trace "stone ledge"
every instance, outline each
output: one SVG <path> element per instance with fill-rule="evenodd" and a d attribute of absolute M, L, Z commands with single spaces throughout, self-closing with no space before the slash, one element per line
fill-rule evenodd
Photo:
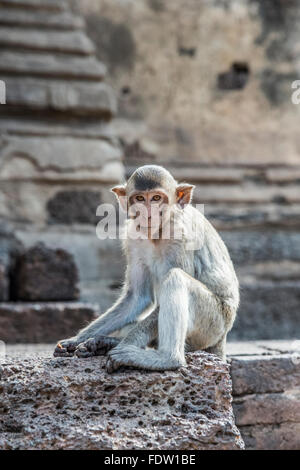
<path fill-rule="evenodd" d="M 70 13 L 68 11 L 56 12 L 57 11 L 52 12 L 50 11 L 46 14 L 42 11 L 29 10 L 25 9 L 14 9 L 1 7 L 1 13 L 0 24 L 13 27 L 17 26 L 28 27 L 41 27 L 44 29 L 53 28 L 63 30 L 83 29 L 85 24 L 83 18 Z"/>
<path fill-rule="evenodd" d="M 60 339 L 69 337 L 85 326 L 100 314 L 96 305 L 78 302 L 38 302 L 34 303 L 16 302 L 8 302 L 6 303 L 0 303 L 0 340 L 9 343 L 46 343 L 55 342 Z"/>
<path fill-rule="evenodd" d="M 105 372 L 105 358 L 94 358 L 86 360 L 74 359 L 25 359 L 21 361 L 9 360 L 3 363 L 1 369 L 0 432 L 0 448 L 5 449 L 146 449 L 203 450 L 209 449 L 222 450 L 243 449 L 243 442 L 235 425 L 231 405 L 231 383 L 229 373 L 229 367 L 214 356 L 204 353 L 188 354 L 188 366 L 175 371 L 155 372 L 145 372 L 129 370 L 110 375 Z"/>
<path fill-rule="evenodd" d="M 245 441 L 246 449 L 285 450 L 300 449 L 300 393 L 300 351 L 298 342 L 290 340 L 291 341 L 276 341 L 248 342 L 231 345 L 231 353 L 239 353 L 244 355 L 232 356 L 231 363 L 231 374 L 233 385 L 233 408 L 237 424 Z M 247 348 L 250 354 L 247 356 Z"/>
<path fill-rule="evenodd" d="M 52 80 L 36 79 L 25 77 L 11 77 L 1 76 L 6 83 L 7 91 L 6 101 L 8 105 L 24 107 L 28 109 L 43 111 L 49 114 L 54 111 L 63 113 L 66 112 L 80 116 L 97 117 L 101 117 L 107 119 L 115 115 L 117 108 L 117 103 L 112 88 L 104 82 L 94 82 L 59 80 Z M 37 123 L 36 127 L 41 125 Z M 68 127 L 70 132 L 70 124 Z"/>
<path fill-rule="evenodd" d="M 78 79 L 82 78 L 96 80 L 102 80 L 106 73 L 106 67 L 93 56 L 74 56 L 66 54 L 32 53 L 13 52 L 4 50 L 3 52 L 0 52 L 0 72 L 5 74 L 9 73 L 11 74 L 50 77 L 72 78 Z"/>
<path fill-rule="evenodd" d="M 7 47 L 12 49 L 37 50 L 40 52 L 60 52 L 72 54 L 87 55 L 93 54 L 95 52 L 95 48 L 93 44 L 83 31 L 60 31 L 47 29 L 43 30 L 38 29 L 18 28 L 14 30 L 13 35 L 10 27 L 0 27 L 0 47 Z M 0 9 L 0 14 L 2 13 Z"/>
<path fill-rule="evenodd" d="M 67 5 L 65 0 L 0 0 L 0 6 L 3 6 L 13 8 L 24 8 L 41 10 L 48 11 L 61 11 L 65 10 Z"/>

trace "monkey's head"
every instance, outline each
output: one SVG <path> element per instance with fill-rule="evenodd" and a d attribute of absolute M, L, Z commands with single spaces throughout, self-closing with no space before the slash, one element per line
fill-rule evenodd
<path fill-rule="evenodd" d="M 191 201 L 194 186 L 189 184 L 178 184 L 171 174 L 165 168 L 155 165 L 145 165 L 137 169 L 131 176 L 125 185 L 117 186 L 111 189 L 116 195 L 122 208 L 130 213 L 131 208 L 135 208 L 140 207 L 139 221 L 142 227 L 160 226 L 162 222 L 162 213 L 166 213 L 174 205 L 182 208 Z"/>

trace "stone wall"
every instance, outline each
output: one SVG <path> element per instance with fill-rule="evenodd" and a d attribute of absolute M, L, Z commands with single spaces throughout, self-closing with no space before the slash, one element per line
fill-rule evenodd
<path fill-rule="evenodd" d="M 300 107 L 291 102 L 292 82 L 300 78 L 299 57 L 300 35 L 299 25 L 300 5 L 299 1 L 263 0 L 188 1 L 134 0 L 88 0 L 76 2 L 86 19 L 88 30 L 96 45 L 98 57 L 106 62 L 111 80 L 117 94 L 119 107 L 118 119 L 114 121 L 114 127 L 122 139 L 127 175 L 138 165 L 153 162 L 167 166 L 179 180 L 190 181 L 197 185 L 194 201 L 205 205 L 205 213 L 221 233 L 233 258 L 241 284 L 241 305 L 237 321 L 230 339 L 256 339 L 300 337 L 300 325 L 297 318 L 300 305 L 299 289 L 300 285 L 299 237 L 300 221 L 300 144 L 298 128 Z"/>
<path fill-rule="evenodd" d="M 233 407 L 236 421 L 245 442 L 246 449 L 269 450 L 300 450 L 300 400 L 299 396 L 300 378 L 300 367 L 299 344 L 281 341 L 270 341 L 268 342 L 246 343 L 242 345 L 236 344 L 231 346 L 231 375 L 233 383 Z"/>
<path fill-rule="evenodd" d="M 151 162 L 163 163 L 181 180 L 196 183 L 195 202 L 205 203 L 205 213 L 221 233 L 233 258 L 241 283 L 241 308 L 231 339 L 299 338 L 300 326 L 296 316 L 300 306 L 299 213 L 300 147 L 298 124 L 300 106 L 291 103 L 291 82 L 299 77 L 299 2 L 272 0 L 234 0 L 199 2 L 195 0 L 165 2 L 158 0 L 79 0 L 71 2 L 72 12 L 66 2 L 15 0 L 13 9 L 8 2 L 1 2 L 0 29 L 0 78 L 7 82 L 7 105 L 0 105 L 0 216 L 2 226 L 27 248 L 40 241 L 52 248 L 64 248 L 72 253 L 80 270 L 81 299 L 99 303 L 101 312 L 117 298 L 123 274 L 124 265 L 118 241 L 112 240 L 99 241 L 95 235 L 95 209 L 99 202 L 113 202 L 109 187 L 123 178 L 123 155 L 127 176 L 138 165 Z M 4 247 L 0 265 L 1 300 L 7 300 L 7 253 Z M 85 34 L 83 15 L 88 26 Z"/>
<path fill-rule="evenodd" d="M 116 135 L 112 133 L 109 126 L 117 112 L 117 101 L 112 87 L 105 81 L 107 68 L 95 55 L 95 46 L 87 35 L 83 18 L 77 13 L 71 12 L 69 1 L 29 0 L 17 0 L 13 2 L 0 2 L 0 79 L 6 82 L 6 104 L 0 106 L 0 222 L 7 232 L 12 234 L 23 244 L 25 249 L 43 240 L 50 248 L 63 248 L 72 253 L 79 268 L 81 299 L 93 299 L 94 292 L 102 307 L 111 301 L 110 286 L 114 281 L 108 272 L 103 275 L 103 265 L 108 265 L 111 251 L 117 256 L 118 249 L 116 244 L 101 244 L 95 235 L 96 209 L 99 203 L 115 201 L 108 188 L 121 181 L 124 173 L 122 160 L 123 152 Z M 5 265 L 0 268 L 0 281 L 3 285 L 3 292 L 8 290 L 4 285 Z M 105 288 L 95 289 L 95 283 L 104 278 Z M 8 300 L 8 294 L 3 295 L 1 300 Z M 0 249 L 8 255 L 4 244 Z"/>

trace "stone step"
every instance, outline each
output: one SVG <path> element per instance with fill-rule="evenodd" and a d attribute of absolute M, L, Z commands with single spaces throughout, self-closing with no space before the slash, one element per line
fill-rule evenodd
<path fill-rule="evenodd" d="M 99 315 L 98 306 L 92 304 L 77 302 L 56 302 L 22 303 L 8 302 L 6 303 L 0 303 L 0 339 L 6 343 L 39 343 L 56 342 L 61 339 L 71 336 L 85 326 Z"/>
<path fill-rule="evenodd" d="M 266 184 L 275 183 L 285 183 L 298 182 L 300 179 L 300 169 L 299 165 L 288 165 L 275 168 L 261 167 L 257 165 L 235 166 L 226 165 L 222 166 L 206 165 L 201 165 L 193 166 L 188 164 L 184 167 L 174 166 L 167 164 L 165 166 L 178 181 L 189 181 L 196 184 L 221 183 L 232 183 L 240 184 L 245 180 L 254 182 L 258 184 L 262 183 Z M 136 167 L 143 164 L 142 162 L 137 162 L 137 165 L 131 165 L 126 162 L 126 172 L 129 177 L 132 174 Z"/>
<path fill-rule="evenodd" d="M 231 372 L 233 392 L 233 407 L 236 423 L 240 430 L 245 441 L 246 449 L 283 450 L 300 449 L 300 407 L 299 398 L 300 376 L 300 342 L 270 342 L 261 342 L 260 347 L 256 341 L 254 348 L 258 346 L 261 351 L 256 354 L 231 357 Z M 241 351 L 245 355 L 247 350 L 253 350 L 253 343 L 245 342 Z M 238 344 L 236 350 L 237 353 L 240 347 Z"/>
<path fill-rule="evenodd" d="M 0 449 L 90 449 L 179 450 L 237 450 L 245 447 L 234 421 L 231 402 L 231 383 L 228 366 L 212 355 L 205 353 L 194 353 L 187 356 L 188 367 L 174 371 L 154 372 L 127 370 L 108 375 L 105 369 L 106 358 L 100 357 L 86 359 L 68 360 L 62 358 L 6 360 L 1 364 Z"/>
<path fill-rule="evenodd" d="M 89 177 L 108 182 L 115 181 L 119 181 L 123 174 L 123 167 L 121 163 L 121 159 L 122 155 L 119 147 L 107 141 L 99 139 L 84 139 L 82 138 L 74 139 L 70 137 L 23 137 L 7 136 L 3 142 L 2 159 L 0 163 L 0 180 L 5 181 L 47 180 L 54 181 L 57 179 L 62 181 L 71 180 L 77 180 L 81 181 Z"/>
<path fill-rule="evenodd" d="M 0 46 L 4 48 L 6 47 L 12 49 L 32 50 L 54 52 L 68 53 L 72 54 L 87 55 L 93 54 L 95 50 L 93 43 L 91 41 L 83 31 L 63 31 L 43 30 L 39 30 L 16 28 L 13 29 L 1 26 L 0 29 Z"/>
<path fill-rule="evenodd" d="M 83 29 L 85 24 L 83 19 L 79 16 L 77 16 L 67 11 L 57 12 L 48 11 L 46 15 L 44 11 L 34 10 L 5 8 L 1 7 L 0 12 L 0 25 L 11 26 L 14 28 L 10 33 L 17 32 L 16 27 L 19 26 L 25 28 L 50 28 L 64 30 Z"/>
<path fill-rule="evenodd" d="M 7 90 L 6 99 L 6 104 L 14 106 L 23 107 L 35 110 L 53 111 L 66 112 L 74 114 L 102 117 L 108 119 L 115 115 L 117 108 L 117 102 L 113 91 L 111 87 L 103 82 L 96 82 L 74 81 L 34 78 L 4 76 L 0 77 L 5 81 Z"/>
<path fill-rule="evenodd" d="M 262 281 L 255 283 L 241 283 L 241 299 L 238 314 L 232 330 L 227 337 L 232 341 L 253 340 L 288 339 L 296 339 L 300 337 L 300 324 L 299 320 L 300 300 L 300 281 L 284 281 L 280 282 Z"/>
<path fill-rule="evenodd" d="M 300 261 L 300 233 L 297 231 L 288 231 L 280 230 L 274 231 L 270 230 L 260 231 L 248 231 L 246 232 L 242 231 L 222 231 L 221 235 L 227 246 L 233 261 L 236 266 L 246 266 L 250 264 L 255 264 L 260 262 L 285 260 Z"/>
<path fill-rule="evenodd" d="M 224 204 L 222 203 L 214 204 L 209 203 L 204 205 L 204 214 L 217 230 L 238 230 L 245 229 L 249 230 L 273 228 L 282 229 L 294 229 L 300 227 L 300 204 L 295 203 L 290 205 L 286 204 L 267 203 L 263 204 L 253 204 L 249 203 L 237 204 Z"/>
<path fill-rule="evenodd" d="M 253 171 L 241 168 L 231 167 L 218 167 L 214 166 L 208 167 L 193 167 L 187 166 L 183 168 L 166 165 L 166 168 L 170 171 L 174 178 L 180 181 L 186 181 L 199 183 L 204 182 L 216 182 L 241 183 L 245 175 L 249 172 L 253 173 Z M 126 170 L 128 177 L 132 174 L 137 167 L 126 164 Z"/>
<path fill-rule="evenodd" d="M 3 6 L 13 8 L 23 8 L 43 10 L 58 11 L 62 11 L 67 9 L 67 4 L 65 0 L 0 0 L 0 6 Z"/>
<path fill-rule="evenodd" d="M 68 119 L 58 121 L 57 115 L 53 116 L 49 112 L 43 120 L 39 119 L 35 116 L 30 116 L 14 115 L 14 118 L 6 112 L 0 115 L 0 132 L 14 136 L 28 136 L 32 137 L 51 136 L 53 137 L 66 136 L 86 138 L 101 138 L 118 143 L 118 136 L 112 128 L 110 122 L 103 121 L 99 122 L 99 118 L 96 116 L 85 117 L 83 120 L 80 116 L 73 116 L 72 120 Z M 78 83 L 83 83 L 74 81 L 74 86 L 76 89 Z M 72 87 L 70 81 L 68 86 Z M 95 85 L 91 82 L 92 87 Z"/>
<path fill-rule="evenodd" d="M 243 182 L 245 183 L 238 185 L 211 184 L 199 185 L 195 188 L 193 199 L 194 203 L 202 204 L 211 203 L 217 203 L 221 202 L 226 203 L 269 203 L 273 202 L 284 203 L 300 203 L 300 193 L 298 184 L 291 184 L 287 186 L 277 185 L 258 185 L 254 183 Z"/>
<path fill-rule="evenodd" d="M 106 71 L 106 67 L 93 56 L 83 57 L 61 54 L 56 55 L 47 53 L 28 53 L 5 51 L 0 52 L 0 70 L 1 74 L 10 74 L 51 77 L 80 79 L 81 78 L 100 80 L 104 78 Z"/>

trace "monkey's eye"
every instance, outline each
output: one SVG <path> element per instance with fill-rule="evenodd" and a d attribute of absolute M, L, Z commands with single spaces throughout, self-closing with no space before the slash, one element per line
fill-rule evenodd
<path fill-rule="evenodd" d="M 145 200 L 143 196 L 139 195 L 137 197 L 136 195 L 136 200 L 140 202 Z"/>
<path fill-rule="evenodd" d="M 157 201 L 161 200 L 161 196 L 159 195 L 154 195 L 152 198 L 153 201 Z"/>

